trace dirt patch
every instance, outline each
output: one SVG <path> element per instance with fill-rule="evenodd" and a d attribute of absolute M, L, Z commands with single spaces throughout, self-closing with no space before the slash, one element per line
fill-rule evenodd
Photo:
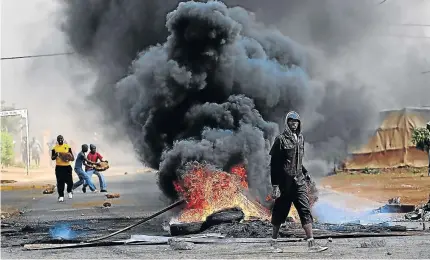
<path fill-rule="evenodd" d="M 400 197 L 401 203 L 406 204 L 414 204 L 414 205 L 426 203 L 428 200 L 430 189 L 430 177 L 426 177 L 427 169 L 396 168 L 398 169 L 380 169 L 378 174 L 366 174 L 358 172 L 341 172 L 335 175 L 325 177 L 322 181 L 322 186 L 341 192 L 353 194 L 356 196 L 373 200 L 378 202 L 385 203 L 390 199 L 394 197 Z"/>
<path fill-rule="evenodd" d="M 10 185 L 1 185 L 0 187 L 0 191 L 6 191 L 25 190 L 43 190 L 48 189 L 53 186 L 55 187 L 54 185 L 50 184 L 14 184 Z"/>

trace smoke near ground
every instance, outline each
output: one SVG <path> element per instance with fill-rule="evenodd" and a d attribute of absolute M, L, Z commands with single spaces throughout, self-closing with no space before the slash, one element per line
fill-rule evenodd
<path fill-rule="evenodd" d="M 292 108 L 302 114 L 305 133 L 307 159 L 313 174 L 327 173 L 332 163 L 344 158 L 349 144 L 358 143 L 368 126 L 377 115 L 380 104 L 375 103 L 375 97 L 390 89 L 382 77 L 375 76 L 375 66 L 367 61 L 375 59 L 371 54 L 363 54 L 366 46 L 377 51 L 382 48 L 377 44 L 365 42 L 364 37 L 376 20 L 385 22 L 385 17 L 380 19 L 374 2 L 366 1 L 359 5 L 352 1 L 326 1 L 311 1 L 284 1 L 257 8 L 257 1 L 240 2 L 244 7 L 228 7 L 220 2 L 188 2 L 177 5 L 178 1 L 146 1 L 142 3 L 135 1 L 65 1 L 66 16 L 64 30 L 72 47 L 97 71 L 98 78 L 91 98 L 107 112 L 106 121 L 130 138 L 141 161 L 159 170 L 160 187 L 170 198 L 175 195 L 172 183 L 182 165 L 191 160 L 205 161 L 222 168 L 227 169 L 236 163 L 245 162 L 251 189 L 261 197 L 267 195 L 269 181 L 267 169 L 269 160 L 268 150 L 273 139 L 279 132 L 286 112 Z M 259 22 L 258 18 L 278 27 L 267 26 Z M 301 44 L 285 35 L 296 35 Z M 379 58 L 392 53 L 384 49 Z M 411 104 L 419 100 L 412 98 L 403 104 Z M 391 98 L 383 103 L 388 106 L 396 97 Z M 230 6 L 234 6 L 234 1 L 225 1 Z M 257 15 L 248 12 L 246 8 L 253 10 Z M 413 88 L 419 91 L 421 84 Z M 311 17 L 304 22 L 303 17 Z M 278 13 L 271 13 L 276 8 Z M 318 10 L 325 10 L 322 15 Z M 394 10 L 398 7 L 388 6 Z"/>

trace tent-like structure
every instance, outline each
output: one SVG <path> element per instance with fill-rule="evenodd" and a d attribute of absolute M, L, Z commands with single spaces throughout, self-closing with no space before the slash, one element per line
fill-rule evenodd
<path fill-rule="evenodd" d="M 421 127 L 425 127 L 430 118 L 430 107 L 424 107 L 420 108 L 406 108 L 399 110 L 382 111 L 380 114 L 380 124 L 376 131 L 369 139 L 367 143 L 357 149 L 351 151 L 349 159 L 345 163 L 345 169 L 389 168 L 405 166 L 418 167 L 424 167 L 429 165 L 429 158 L 427 153 L 416 149 L 412 142 L 412 133 L 414 128 Z"/>

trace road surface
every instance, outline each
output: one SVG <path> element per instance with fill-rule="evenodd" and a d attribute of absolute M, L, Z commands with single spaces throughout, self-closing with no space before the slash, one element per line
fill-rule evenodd
<path fill-rule="evenodd" d="M 430 236 L 417 236 L 405 238 L 400 237 L 384 238 L 387 245 L 381 248 L 360 248 L 360 243 L 370 239 L 334 239 L 330 246 L 329 250 L 317 255 L 309 253 L 285 253 L 275 254 L 270 251 L 268 244 L 238 244 L 196 245 L 192 250 L 184 251 L 173 250 L 167 245 L 148 246 L 140 245 L 127 245 L 105 247 L 70 249 L 31 251 L 24 250 L 22 245 L 26 243 L 45 242 L 52 239 L 51 234 L 61 229 L 51 229 L 61 224 L 67 224 L 73 227 L 77 232 L 72 239 L 83 239 L 104 235 L 136 222 L 140 217 L 148 215 L 160 209 L 167 204 L 163 200 L 156 184 L 156 177 L 154 172 L 137 174 L 131 172 L 126 175 L 115 174 L 111 176 L 107 173 L 108 188 L 109 192 L 120 193 L 121 198 L 112 200 L 113 207 L 105 209 L 100 206 L 105 201 L 104 194 L 81 193 L 79 188 L 72 200 L 66 198 L 64 203 L 58 203 L 56 194 L 42 195 L 40 191 L 23 190 L 15 191 L 2 191 L 2 206 L 8 204 L 18 206 L 24 213 L 15 219 L 11 219 L 1 222 L 11 226 L 2 228 L 2 245 L 1 254 L 4 259 L 20 259 L 37 258 L 50 259 L 115 258 L 119 259 L 130 258 L 162 258 L 166 259 L 187 258 L 201 259 L 206 258 L 376 258 L 430 258 Z M 162 228 L 163 221 L 168 220 L 169 215 L 163 215 L 139 227 L 118 236 L 113 240 L 127 238 L 134 234 L 145 234 L 168 235 Z M 302 242 L 281 244 L 287 250 L 301 249 L 306 245 Z"/>

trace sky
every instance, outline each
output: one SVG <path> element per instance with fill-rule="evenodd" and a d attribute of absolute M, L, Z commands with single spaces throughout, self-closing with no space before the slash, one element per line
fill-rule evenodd
<path fill-rule="evenodd" d="M 29 108 L 33 129 L 40 131 L 45 128 L 57 127 L 61 131 L 65 131 L 74 125 L 65 120 L 58 123 L 58 118 L 64 118 L 64 110 L 79 111 L 83 105 L 83 98 L 90 90 L 94 79 L 89 68 L 84 64 L 74 61 L 71 56 L 31 59 L 26 59 L 6 61 L 1 61 L 1 99 L 9 103 L 13 103 L 19 108 Z M 62 52 L 70 51 L 63 34 L 59 29 L 61 19 L 60 2 L 55 0 L 1 0 L 1 56 L 4 57 Z M 396 24 L 424 24 L 428 26 L 389 26 L 380 35 L 409 35 L 416 38 L 388 37 L 393 46 L 398 46 L 400 52 L 424 49 L 428 52 L 430 43 L 430 1 L 422 0 L 388 0 L 379 7 L 384 12 L 382 6 L 386 5 L 387 12 L 391 11 L 390 6 L 401 5 L 402 7 L 397 20 L 391 23 Z M 358 50 L 363 53 L 363 60 L 356 59 L 361 55 L 354 55 L 355 64 L 366 66 L 366 47 Z M 430 71 L 430 57 L 423 55 L 421 71 Z M 348 66 L 350 62 L 347 52 L 335 66 Z M 430 74 L 424 75 L 417 71 L 417 75 L 412 76 L 426 82 L 430 80 Z M 358 77 L 365 77 L 373 71 L 365 70 L 356 72 Z M 395 65 L 391 60 L 389 65 L 380 60 L 382 66 L 393 66 L 393 73 L 397 74 Z M 300 33 L 294 38 L 294 29 L 286 28 L 293 38 L 300 40 Z M 422 98 L 416 105 L 425 105 Z M 63 99 L 72 99 L 73 102 L 65 103 Z M 405 79 L 402 84 L 407 85 L 409 80 Z M 418 4 L 408 6 L 405 2 Z M 76 87 L 77 77 L 80 85 Z M 71 114 L 81 114 L 78 112 L 66 113 Z M 393 104 L 387 104 L 387 108 L 393 106 Z M 381 77 L 375 82 L 381 81 Z M 386 89 L 382 91 L 390 91 Z"/>

